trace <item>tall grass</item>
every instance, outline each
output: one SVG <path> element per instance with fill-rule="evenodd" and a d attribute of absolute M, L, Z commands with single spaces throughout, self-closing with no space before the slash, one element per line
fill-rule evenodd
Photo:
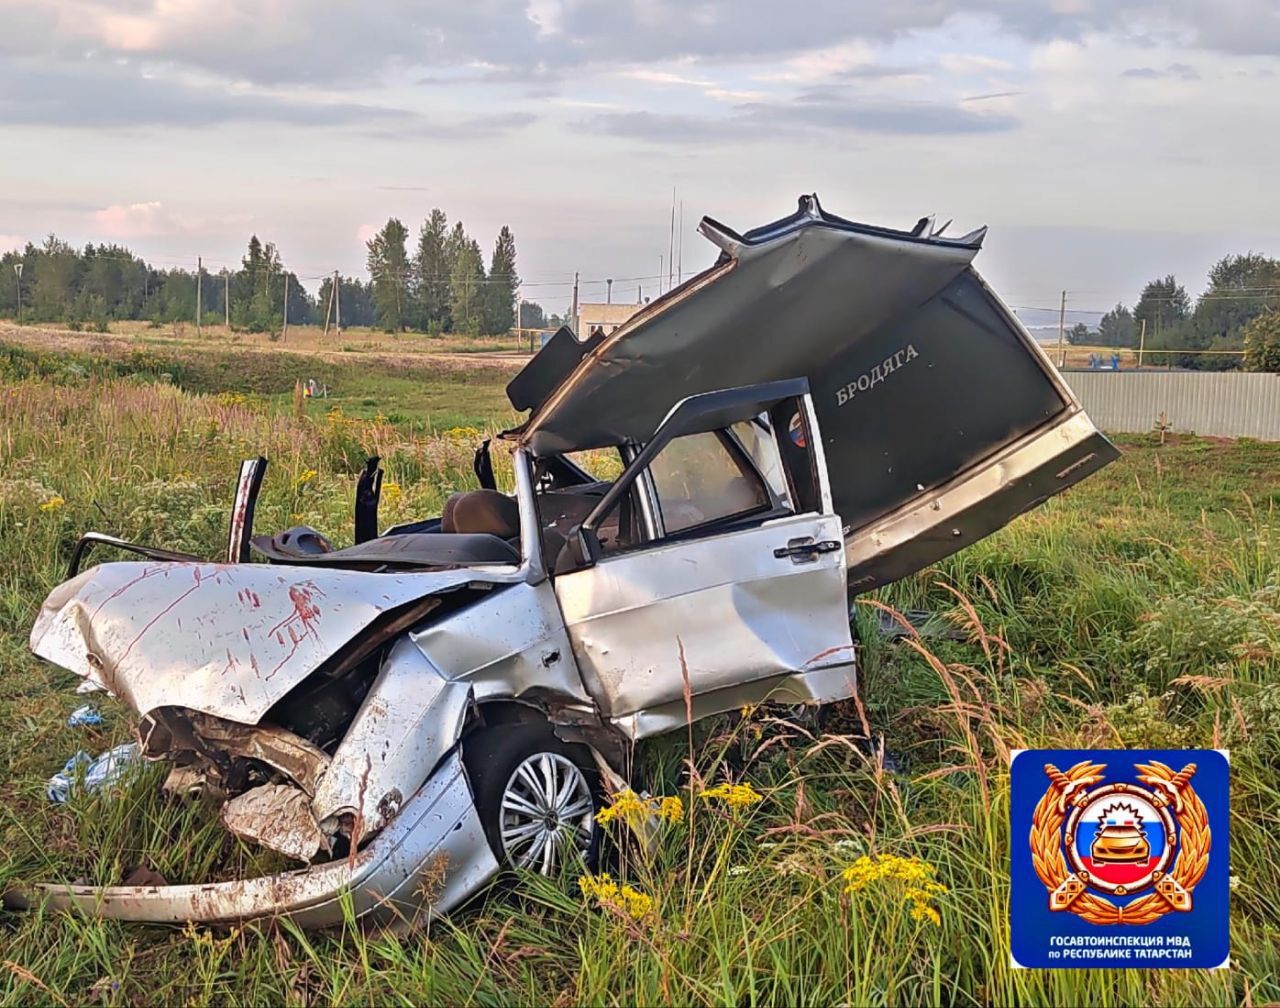
<path fill-rule="evenodd" d="M 1280 546 L 1277 541 L 1280 446 L 1129 439 L 1121 462 L 990 539 L 857 605 L 862 642 L 862 702 L 834 708 L 821 728 L 758 709 L 727 716 L 643 748 L 635 787 L 681 800 L 681 813 L 662 820 L 646 846 L 620 816 L 607 826 L 617 854 L 605 870 L 635 898 L 579 887 L 580 867 L 555 880 L 522 877 L 427 931 L 411 925 L 370 933 L 354 922 L 322 934 L 271 921 L 230 930 L 148 928 L 40 911 L 0 916 L 0 1003 L 686 1004 L 1261 1005 L 1280 997 Z M 174 881 L 225 878 L 280 866 L 217 828 L 211 808 L 166 802 L 147 772 L 112 791 L 51 807 L 42 783 L 78 747 L 97 752 L 129 735 L 128 713 L 106 700 L 103 727 L 67 729 L 75 678 L 31 659 L 24 643 L 36 606 L 62 573 L 73 538 L 87 526 L 213 556 L 220 548 L 238 459 L 262 452 L 273 459 L 257 520 L 265 531 L 306 523 L 348 542 L 353 475 L 367 452 L 384 456 L 384 522 L 435 514 L 448 491 L 470 485 L 475 430 L 413 434 L 407 426 L 318 409 L 303 417 L 243 393 L 229 374 L 224 395 L 191 395 L 171 386 L 86 376 L 80 383 L 33 377 L 0 388 L 0 883 L 41 878 L 112 882 L 142 864 Z M 1009 966 L 1007 758 L 1010 748 L 1077 745 L 1221 746 L 1232 750 L 1232 968 L 1224 971 L 1020 971 Z M 886 641 L 875 633 L 880 608 L 931 608 L 954 634 Z M 938 921 L 917 913 L 902 876 L 930 872 Z M 727 782 L 748 784 L 762 800 L 731 805 L 714 789 Z M 856 887 L 844 873 L 862 863 L 869 881 Z"/>

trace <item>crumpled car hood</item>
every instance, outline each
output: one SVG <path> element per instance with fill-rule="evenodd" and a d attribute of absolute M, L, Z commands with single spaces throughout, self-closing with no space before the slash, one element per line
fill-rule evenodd
<path fill-rule="evenodd" d="M 382 618 L 413 603 L 478 579 L 474 570 L 392 574 L 268 565 L 167 562 L 122 562 L 99 565 L 54 588 L 44 603 L 31 633 L 30 646 L 37 655 L 106 687 L 143 715 L 161 706 L 178 705 L 245 724 L 256 724 L 280 699 L 347 644 Z"/>

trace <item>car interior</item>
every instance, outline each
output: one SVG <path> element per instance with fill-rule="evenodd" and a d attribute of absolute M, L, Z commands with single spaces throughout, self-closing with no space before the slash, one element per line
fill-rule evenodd
<path fill-rule="evenodd" d="M 794 397 L 781 395 L 748 420 L 721 413 L 723 426 L 694 424 L 664 436 L 659 431 L 652 444 L 620 446 L 613 462 L 606 450 L 535 457 L 532 472 L 544 567 L 553 577 L 570 573 L 611 555 L 668 542 L 712 536 L 756 525 L 770 518 L 818 509 L 818 485 L 804 417 Z M 372 571 L 519 564 L 521 557 L 520 509 L 516 498 L 497 489 L 487 440 L 477 449 L 472 463 L 480 487 L 449 495 L 438 518 L 393 526 L 378 536 L 376 510 L 381 477 L 377 458 L 369 460 L 356 491 L 356 545 L 338 550 L 317 530 L 303 526 L 251 539 L 252 550 L 272 562 L 347 568 Z"/>

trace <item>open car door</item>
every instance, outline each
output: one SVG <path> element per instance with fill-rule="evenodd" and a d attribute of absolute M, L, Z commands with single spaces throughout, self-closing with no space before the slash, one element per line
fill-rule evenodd
<path fill-rule="evenodd" d="M 851 591 L 860 592 L 900 578 L 968 545 L 1110 462 L 1118 453 L 1092 424 L 1043 352 L 971 266 L 985 230 L 950 239 L 925 220 L 909 233 L 857 224 L 823 212 L 815 197 L 803 197 L 795 215 L 740 235 L 706 217 L 699 230 L 722 250 L 718 263 L 651 304 L 610 335 L 579 341 L 562 329 L 507 388 L 515 408 L 531 410 L 528 422 L 510 433 L 539 455 L 647 441 L 673 402 L 707 391 L 807 376 L 821 430 L 835 513 L 840 516 Z"/>
<path fill-rule="evenodd" d="M 656 734 L 707 714 L 768 700 L 826 702 L 854 693 L 854 656 L 848 619 L 844 552 L 840 520 L 834 514 L 804 379 L 699 395 L 680 402 L 581 524 L 567 561 L 557 564 L 554 587 L 584 682 L 605 717 L 633 739 Z M 624 545 L 605 546 L 597 532 L 624 505 L 640 515 L 641 534 Z"/>

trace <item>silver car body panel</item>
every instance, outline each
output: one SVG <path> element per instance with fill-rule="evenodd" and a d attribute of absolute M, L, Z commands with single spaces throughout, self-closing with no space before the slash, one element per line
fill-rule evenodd
<path fill-rule="evenodd" d="M 467 681 L 477 702 L 498 699 L 552 700 L 557 704 L 575 701 L 588 706 L 591 702 L 572 657 L 572 651 L 551 581 L 544 579 L 533 585 L 525 581 L 492 593 L 451 614 L 448 619 L 431 621 L 408 635 L 446 679 Z"/>
<path fill-rule="evenodd" d="M 824 666 L 811 671 L 760 679 L 707 693 L 692 695 L 687 706 L 684 699 L 655 706 L 628 716 L 611 720 L 612 725 L 629 738 L 635 740 L 685 728 L 689 723 L 711 715 L 767 702 L 786 705 L 820 705 L 846 699 L 856 694 L 857 676 L 854 647 L 850 646 L 827 656 L 823 660 L 844 659 L 838 663 Z"/>
<path fill-rule="evenodd" d="M 1066 485 L 1076 482 L 1076 474 L 1082 467 L 1091 472 L 1115 458 L 1116 450 L 1097 432 L 1087 414 L 1074 411 L 1049 427 L 1017 440 L 979 469 L 970 471 L 847 537 L 847 554 L 851 592 L 865 591 L 905 576 L 947 554 L 979 540 L 1031 506 L 1059 492 Z M 1019 505 L 1013 515 L 993 508 L 991 503 L 1011 492 L 1031 498 L 1031 503 Z M 1022 494 L 1022 488 L 1039 484 L 1035 494 Z"/>
<path fill-rule="evenodd" d="M 394 644 L 337 749 L 316 791 L 312 809 L 319 822 L 347 813 L 354 814 L 363 834 L 381 829 L 398 814 L 406 796 L 414 794 L 445 753 L 457 744 L 471 699 L 471 690 L 465 682 L 446 679 L 413 642 L 404 637 Z"/>
<path fill-rule="evenodd" d="M 42 607 L 31 633 L 31 649 L 38 655 L 102 685 L 143 715 L 160 706 L 179 705 L 245 724 L 256 724 L 282 697 L 382 617 L 415 602 L 475 582 L 517 582 L 519 576 L 472 569 L 398 574 L 256 564 L 215 564 L 168 562 L 125 562 L 99 565 L 54 589 Z"/>
<path fill-rule="evenodd" d="M 759 692 L 755 684 L 789 674 L 829 667 L 850 668 L 853 657 L 846 604 L 844 551 L 828 552 L 801 564 L 772 552 L 798 540 L 839 541 L 841 528 L 837 517 L 810 514 L 773 519 L 760 526 L 702 539 L 676 541 L 617 555 L 555 579 L 555 587 L 582 676 L 603 715 L 617 724 L 648 725 L 643 713 L 682 701 L 686 687 L 693 696 L 719 696 L 726 710 L 740 705 Z"/>
<path fill-rule="evenodd" d="M 353 915 L 379 921 L 449 912 L 496 875 L 500 868 L 485 838 L 459 754 L 455 749 L 386 829 L 353 856 L 292 872 L 221 883 L 160 886 L 88 886 L 45 884 L 5 893 L 4 904 L 20 910 L 42 902 L 52 909 L 77 909 L 93 915 L 132 921 L 164 923 L 231 923 L 263 916 L 285 916 L 308 928 L 342 924 L 348 897 Z"/>

